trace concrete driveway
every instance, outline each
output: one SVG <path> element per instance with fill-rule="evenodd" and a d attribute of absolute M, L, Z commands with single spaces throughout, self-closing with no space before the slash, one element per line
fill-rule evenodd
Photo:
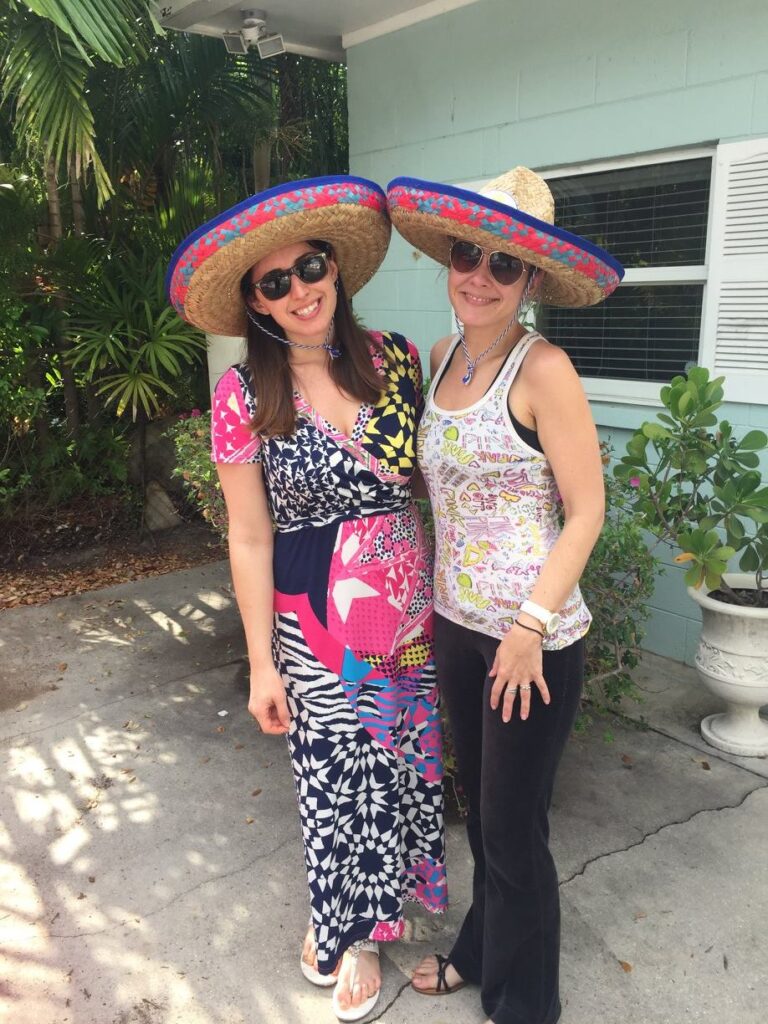
<path fill-rule="evenodd" d="M 329 993 L 309 986 L 296 965 L 308 911 L 297 814 L 285 742 L 262 736 L 247 714 L 241 637 L 225 562 L 0 614 L 0 730 L 4 784 L 0 812 L 0 1018 L 19 1024 L 333 1024 Z M 601 727 L 572 741 L 562 767 L 553 810 L 553 845 L 560 874 L 563 909 L 562 1024 L 765 1024 L 765 962 L 768 955 L 768 761 L 720 756 L 702 743 L 695 728 L 701 715 L 716 708 L 687 668 L 650 657 L 639 674 L 650 727 L 612 726 L 613 743 L 605 743 Z M 467 903 L 471 862 L 460 822 L 448 827 L 450 912 L 439 921 L 413 909 L 408 941 L 383 947 L 384 992 L 371 1019 L 393 1024 L 483 1024 L 476 988 L 440 1000 L 419 996 L 408 987 L 408 970 L 427 950 L 445 950 Z"/>

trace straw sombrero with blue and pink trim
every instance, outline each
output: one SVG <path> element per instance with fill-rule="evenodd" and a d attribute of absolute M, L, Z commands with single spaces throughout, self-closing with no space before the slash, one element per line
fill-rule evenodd
<path fill-rule="evenodd" d="M 246 313 L 239 286 L 243 274 L 263 257 L 281 247 L 309 240 L 322 240 L 331 244 L 348 297 L 354 294 L 372 277 L 386 255 L 391 231 L 384 191 L 372 181 L 348 175 L 335 175 L 285 183 L 254 195 L 210 220 L 187 237 L 173 254 L 166 278 L 166 287 L 170 302 L 183 319 L 212 334 L 243 336 L 246 332 Z"/>
<path fill-rule="evenodd" d="M 609 297 L 624 276 L 624 268 L 608 252 L 583 238 L 554 225 L 554 200 L 547 184 L 541 177 L 525 167 L 517 167 L 490 182 L 479 192 L 407 177 L 395 178 L 388 186 L 387 194 L 390 217 L 397 230 L 411 244 L 445 266 L 449 264 L 450 245 L 454 239 L 470 241 L 489 251 L 506 251 L 545 271 L 540 298 L 553 305 L 571 307 L 593 305 Z"/>

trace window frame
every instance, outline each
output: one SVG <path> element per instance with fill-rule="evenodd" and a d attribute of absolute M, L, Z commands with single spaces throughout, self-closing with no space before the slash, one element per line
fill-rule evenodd
<path fill-rule="evenodd" d="M 704 158 L 710 158 L 710 189 L 707 217 L 705 264 L 697 265 L 638 268 L 627 268 L 619 288 L 630 285 L 703 284 L 700 332 L 698 340 L 698 359 L 702 366 L 705 350 L 705 338 L 708 282 L 710 274 L 713 215 L 717 182 L 715 171 L 717 142 L 708 144 L 657 151 L 651 151 L 592 162 L 565 164 L 536 170 L 546 180 L 617 170 Z M 616 378 L 598 378 L 583 376 L 581 380 L 588 398 L 593 401 L 642 406 L 662 406 L 659 397 L 660 383 Z M 476 192 L 484 187 L 490 178 L 461 185 Z"/>
<path fill-rule="evenodd" d="M 625 275 L 619 287 L 638 284 L 662 285 L 670 283 L 703 285 L 700 331 L 698 341 L 698 358 L 701 362 L 704 345 L 705 313 L 709 272 L 715 187 L 715 159 L 718 145 L 714 143 L 705 146 L 687 147 L 639 154 L 592 163 L 564 165 L 539 172 L 545 180 L 637 167 L 647 167 L 693 159 L 710 158 L 710 189 L 707 213 L 705 264 L 697 265 L 638 268 L 626 268 Z M 596 378 L 584 376 L 582 381 L 589 400 L 642 405 L 661 405 L 659 398 L 660 383 L 628 380 L 620 378 Z"/>

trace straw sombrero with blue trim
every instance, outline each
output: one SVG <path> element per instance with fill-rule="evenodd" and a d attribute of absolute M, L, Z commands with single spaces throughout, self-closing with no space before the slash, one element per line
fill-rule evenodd
<path fill-rule="evenodd" d="M 246 332 L 246 314 L 238 283 L 245 272 L 267 254 L 284 246 L 307 240 L 322 240 L 331 243 L 347 295 L 352 296 L 371 278 L 383 260 L 388 247 L 391 230 L 384 191 L 374 182 L 346 174 L 283 183 L 245 200 L 201 226 L 184 240 L 174 253 L 166 277 L 166 288 L 171 304 L 183 319 L 212 334 L 243 336 Z"/>
<path fill-rule="evenodd" d="M 408 242 L 443 265 L 448 266 L 451 242 L 455 239 L 471 241 L 489 251 L 497 250 L 510 253 L 545 272 L 541 298 L 552 305 L 574 307 L 596 304 L 612 293 L 623 277 L 624 269 L 608 252 L 583 238 L 554 225 L 554 200 L 547 184 L 541 177 L 525 167 L 517 167 L 490 182 L 479 192 L 407 177 L 395 178 L 388 186 L 387 194 L 390 216 L 395 227 Z"/>

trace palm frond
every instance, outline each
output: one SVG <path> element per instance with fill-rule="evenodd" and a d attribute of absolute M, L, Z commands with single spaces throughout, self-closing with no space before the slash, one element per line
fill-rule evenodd
<path fill-rule="evenodd" d="M 87 69 L 75 44 L 54 26 L 42 19 L 30 18 L 13 41 L 5 57 L 4 99 L 14 101 L 17 132 L 26 138 L 28 145 L 39 150 L 45 160 L 53 158 L 58 166 L 64 158 L 79 173 L 81 168 L 92 166 L 98 193 L 103 199 L 112 193 L 112 186 L 94 143 L 94 118 L 89 105 L 85 86 Z"/>
<path fill-rule="evenodd" d="M 160 410 L 160 391 L 170 394 L 174 391 L 167 383 L 152 374 L 135 367 L 126 371 L 103 378 L 96 389 L 99 394 L 106 396 L 105 401 L 107 405 L 116 402 L 116 414 L 121 417 L 130 405 L 133 419 L 137 418 L 140 405 L 148 419 Z"/>
<path fill-rule="evenodd" d="M 53 23 L 74 45 L 83 61 L 90 64 L 92 55 L 117 66 L 134 59 L 147 56 L 150 37 L 161 30 L 146 0 L 25 0 L 26 6 L 35 14 Z"/>
<path fill-rule="evenodd" d="M 146 193 L 171 207 L 177 174 L 184 163 L 206 164 L 210 198 L 218 204 L 229 199 L 230 181 L 222 181 L 222 165 L 240 165 L 239 152 L 245 152 L 249 161 L 251 141 L 257 135 L 271 131 L 277 118 L 274 102 L 274 72 L 270 65 L 250 55 L 239 57 L 228 55 L 217 39 L 173 34 L 154 43 L 150 58 L 129 68 L 96 68 L 90 77 L 97 132 L 113 140 L 107 160 L 113 178 L 125 180 L 142 200 Z"/>

